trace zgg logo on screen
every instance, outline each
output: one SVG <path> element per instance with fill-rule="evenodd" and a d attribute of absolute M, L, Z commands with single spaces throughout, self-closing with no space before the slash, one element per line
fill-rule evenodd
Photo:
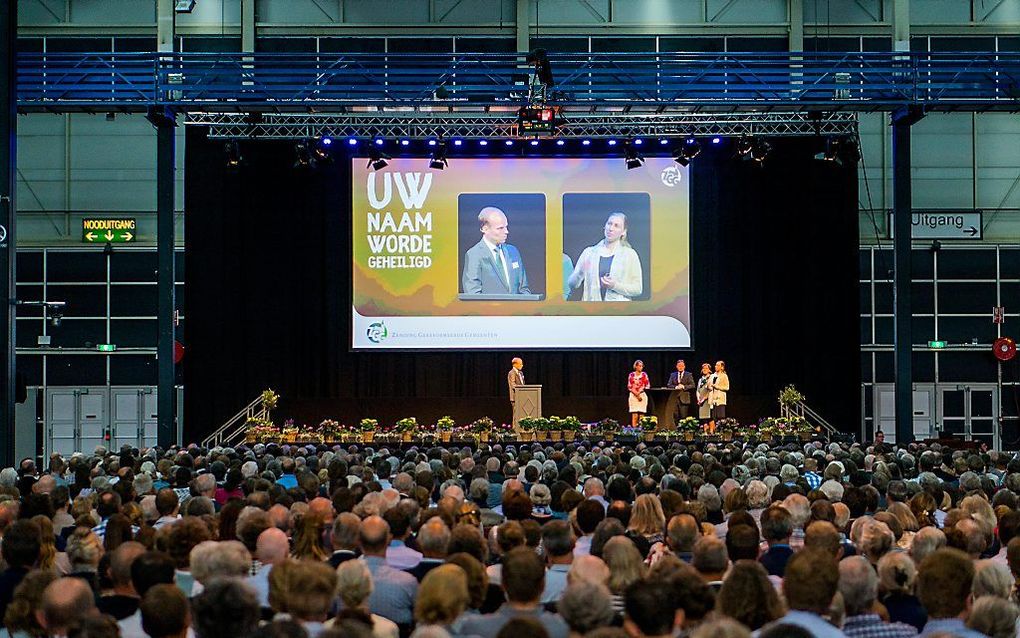
<path fill-rule="evenodd" d="M 374 343 L 379 343 L 386 339 L 388 332 L 384 322 L 376 322 L 371 324 L 370 324 L 367 330 L 367 338 Z"/>

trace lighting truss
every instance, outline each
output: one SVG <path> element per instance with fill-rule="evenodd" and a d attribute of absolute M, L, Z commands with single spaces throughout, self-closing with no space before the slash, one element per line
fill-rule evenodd
<path fill-rule="evenodd" d="M 375 112 L 336 114 L 267 113 L 256 120 L 243 113 L 190 112 L 185 124 L 208 126 L 211 139 L 304 139 L 328 136 L 335 138 L 482 138 L 519 137 L 517 112 L 481 113 L 433 112 Z M 780 137 L 857 135 L 858 117 L 852 112 L 771 112 L 700 113 L 570 113 L 554 137 L 561 138 L 615 138 L 754 135 Z"/>

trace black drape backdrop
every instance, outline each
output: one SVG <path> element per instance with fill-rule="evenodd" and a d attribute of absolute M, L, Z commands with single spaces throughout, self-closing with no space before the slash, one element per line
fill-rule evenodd
<path fill-rule="evenodd" d="M 204 129 L 189 127 L 186 148 L 186 210 L 185 437 L 190 441 L 212 430 L 268 386 L 283 395 L 275 417 L 312 424 L 328 417 L 351 423 L 366 416 L 387 420 L 413 415 L 423 422 L 448 413 L 460 422 L 486 415 L 509 419 L 504 377 L 512 355 L 524 356 L 528 381 L 543 384 L 545 414 L 575 414 L 586 421 L 604 417 L 626 418 L 625 380 L 634 358 L 642 358 L 655 385 L 663 384 L 678 355 L 696 372 L 698 362 L 726 359 L 731 380 L 730 414 L 744 421 L 777 413 L 776 395 L 786 383 L 795 383 L 821 413 L 846 431 L 856 427 L 860 416 L 857 193 L 856 169 L 813 159 L 821 140 L 773 140 L 774 150 L 763 166 L 733 159 L 729 148 L 708 149 L 692 164 L 693 352 L 617 351 L 456 352 L 406 353 L 349 351 L 350 314 L 350 186 L 346 159 L 312 170 L 295 168 L 292 142 L 242 142 L 244 162 L 240 168 L 226 168 L 222 142 L 207 140 Z"/>

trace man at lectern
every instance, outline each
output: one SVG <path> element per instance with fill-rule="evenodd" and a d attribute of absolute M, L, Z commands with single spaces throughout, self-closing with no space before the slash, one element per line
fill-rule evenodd
<path fill-rule="evenodd" d="M 482 208 L 478 216 L 482 239 L 465 253 L 464 268 L 462 275 L 462 289 L 464 294 L 499 294 L 508 295 L 531 294 L 528 284 L 525 267 L 520 253 L 516 247 L 506 242 L 509 233 L 507 217 L 503 211 L 493 206 Z"/>
<path fill-rule="evenodd" d="M 523 360 L 518 357 L 512 358 L 512 367 L 508 374 L 507 381 L 508 379 L 509 395 L 512 413 L 515 402 L 517 386 L 524 384 L 523 367 Z"/>
<path fill-rule="evenodd" d="M 679 391 L 676 412 L 676 416 L 677 420 L 689 417 L 691 402 L 691 392 L 695 390 L 695 382 L 691 373 L 685 370 L 685 362 L 682 358 L 676 361 L 676 371 L 671 373 L 666 386 Z"/>

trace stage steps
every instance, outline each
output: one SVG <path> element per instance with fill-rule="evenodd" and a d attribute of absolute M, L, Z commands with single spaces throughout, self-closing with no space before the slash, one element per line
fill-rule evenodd
<path fill-rule="evenodd" d="M 236 444 L 243 440 L 248 429 L 247 422 L 251 419 L 269 419 L 269 412 L 265 407 L 262 393 L 254 398 L 251 402 L 202 441 L 202 446 L 207 448 L 217 446 L 227 446 Z"/>
<path fill-rule="evenodd" d="M 781 416 L 786 418 L 797 417 L 805 418 L 810 423 L 819 426 L 825 434 L 827 439 L 840 432 L 816 411 L 802 401 L 798 401 L 790 404 L 780 404 Z"/>

